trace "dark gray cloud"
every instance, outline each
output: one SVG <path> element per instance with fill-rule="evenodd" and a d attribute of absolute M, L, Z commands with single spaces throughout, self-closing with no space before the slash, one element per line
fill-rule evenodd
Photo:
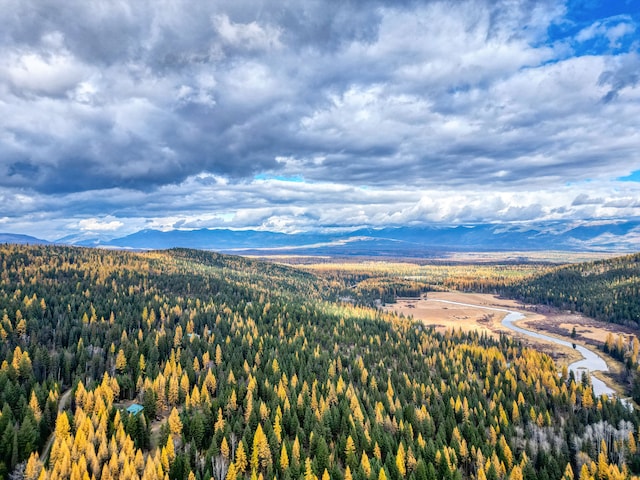
<path fill-rule="evenodd" d="M 608 87 L 609 89 L 603 98 L 604 102 L 608 103 L 618 98 L 620 91 L 626 87 L 635 88 L 640 82 L 640 55 L 636 52 L 616 58 L 613 63 L 612 68 L 607 70 L 602 73 L 599 79 L 599 85 Z"/>
<path fill-rule="evenodd" d="M 571 204 L 573 206 L 595 205 L 604 204 L 604 199 L 600 198 L 591 198 L 588 194 L 584 193 L 580 193 L 573 201 Z"/>
<path fill-rule="evenodd" d="M 52 209 L 65 219 L 80 217 L 99 229 L 104 216 L 106 228 L 120 228 L 119 219 L 151 219 L 164 225 L 218 225 L 226 222 L 294 225 L 371 224 L 474 219 L 526 220 L 557 215 L 605 215 L 622 196 L 603 187 L 589 204 L 571 187 L 554 203 L 548 189 L 592 179 L 609 180 L 637 169 L 640 122 L 637 45 L 618 55 L 577 56 L 569 46 L 547 39 L 548 27 L 564 20 L 566 5 L 560 0 L 373 1 L 351 0 L 189 2 L 185 0 L 94 2 L 47 0 L 5 0 L 0 16 L 0 117 L 0 192 L 15 209 L 0 208 L 0 220 Z M 471 192 L 466 206 L 458 208 L 436 197 L 441 188 Z M 605 38 L 619 38 L 619 22 L 596 21 L 590 29 Z M 260 175 L 303 178 L 304 182 L 268 182 L 268 188 L 254 178 Z M 335 222 L 316 210 L 314 204 L 337 209 L 343 220 Z M 494 189 L 490 211 L 474 195 Z M 528 200 L 520 203 L 511 192 L 522 191 Z"/>

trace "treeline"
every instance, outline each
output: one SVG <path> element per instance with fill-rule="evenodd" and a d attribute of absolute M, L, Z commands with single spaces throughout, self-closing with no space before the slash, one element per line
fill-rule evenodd
<path fill-rule="evenodd" d="M 594 396 L 590 385 L 564 372 L 560 375 L 550 358 L 506 338 L 495 340 L 475 334 L 438 334 L 405 320 L 368 308 L 325 301 L 334 290 L 328 281 L 285 267 L 193 250 L 131 253 L 72 248 L 5 246 L 0 247 L 0 310 L 2 314 L 0 450 L 0 476 L 31 479 L 250 479 L 361 480 L 510 479 L 623 479 L 640 470 L 637 414 L 615 400 Z M 140 414 L 127 414 L 124 408 L 134 401 L 144 407 Z M 63 392 L 71 390 L 69 404 L 58 413 Z M 50 451 L 43 450 L 48 438 L 52 439 Z"/>
<path fill-rule="evenodd" d="M 541 276 L 505 287 L 500 291 L 505 295 L 529 303 L 549 305 L 562 309 L 580 312 L 590 317 L 605 321 L 636 327 L 640 326 L 640 254 L 636 254 L 607 260 L 563 266 Z"/>
<path fill-rule="evenodd" d="M 404 262 L 392 262 L 368 261 L 344 263 L 321 260 L 315 263 L 300 264 L 299 259 L 295 264 L 298 268 L 318 274 L 325 282 L 334 299 L 349 299 L 357 304 L 373 306 L 378 301 L 385 303 L 393 303 L 399 297 L 418 297 L 422 294 L 431 291 L 439 291 L 452 289 L 485 293 L 497 293 L 503 289 L 551 270 L 550 265 L 543 263 L 484 263 L 480 264 L 458 263 L 431 263 L 419 264 Z"/>

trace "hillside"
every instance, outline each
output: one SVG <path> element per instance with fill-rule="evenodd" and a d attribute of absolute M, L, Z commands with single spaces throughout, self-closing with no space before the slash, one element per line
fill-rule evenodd
<path fill-rule="evenodd" d="M 606 260 L 563 266 L 535 278 L 528 279 L 504 289 L 503 294 L 529 303 L 551 305 L 558 308 L 577 311 L 596 319 L 638 327 L 640 323 L 640 253 Z"/>
<path fill-rule="evenodd" d="M 26 235 L 15 234 L 11 233 L 0 233 L 0 244 L 4 243 L 17 244 L 42 245 L 48 244 L 49 242 L 41 239 Z"/>
<path fill-rule="evenodd" d="M 72 235 L 59 239 L 56 243 L 89 246 L 104 246 L 133 249 L 163 249 L 177 247 L 208 249 L 219 251 L 258 254 L 270 253 L 345 256 L 379 256 L 429 258 L 442 256 L 443 252 L 495 251 L 539 251 L 554 250 L 578 252 L 609 252 L 613 251 L 626 252 L 635 250 L 640 233 L 640 224 L 636 221 L 612 221 L 592 224 L 586 223 L 554 222 L 516 225 L 506 224 L 477 224 L 446 226 L 442 225 L 356 229 L 349 231 L 292 233 L 288 234 L 268 231 L 213 229 L 183 230 L 143 230 L 124 237 L 111 239 L 95 237 L 86 232 L 80 235 Z"/>
<path fill-rule="evenodd" d="M 328 302 L 331 286 L 310 273 L 236 257 L 185 249 L 137 253 L 63 247 L 0 246 L 0 310 L 2 314 L 0 354 L 5 361 L 0 369 L 0 477 L 13 473 L 25 478 L 168 479 L 320 479 L 327 480 L 544 479 L 579 478 L 623 478 L 640 467 L 637 449 L 639 418 L 616 400 L 594 397 L 590 386 L 559 374 L 550 358 L 503 337 L 499 342 L 473 334 L 437 334 L 411 322 L 370 309 Z M 123 409 L 135 401 L 143 406 L 142 413 L 128 414 Z M 48 459 L 38 457 L 49 437 L 53 439 Z M 62 393 L 70 390 L 70 406 L 60 405 Z"/>

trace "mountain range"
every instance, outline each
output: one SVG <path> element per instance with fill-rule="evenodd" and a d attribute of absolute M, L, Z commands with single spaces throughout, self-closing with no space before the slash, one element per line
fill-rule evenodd
<path fill-rule="evenodd" d="M 7 233 L 0 233 L 0 244 L 26 244 L 33 245 L 44 244 L 48 244 L 52 242 L 44 240 L 31 236 L 19 234 Z"/>
<path fill-rule="evenodd" d="M 179 247 L 214 250 L 228 253 L 261 254 L 273 253 L 314 255 L 415 256 L 428 257 L 447 252 L 474 251 L 541 251 L 548 250 L 571 251 L 610 251 L 628 252 L 640 250 L 640 221 L 621 221 L 572 224 L 562 222 L 524 225 L 488 224 L 473 225 L 404 227 L 375 229 L 369 228 L 337 233 L 285 233 L 251 230 L 209 229 L 191 230 L 142 230 L 127 236 L 112 239 L 94 236 L 84 233 L 65 237 L 53 242 L 49 242 L 24 235 L 0 234 L 0 243 L 52 243 L 96 247 L 131 249 L 163 249 Z"/>

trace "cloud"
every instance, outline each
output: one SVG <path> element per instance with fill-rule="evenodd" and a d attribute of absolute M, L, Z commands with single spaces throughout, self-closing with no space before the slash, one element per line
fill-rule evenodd
<path fill-rule="evenodd" d="M 115 231 L 124 226 L 124 223 L 118 220 L 104 221 L 106 220 L 100 220 L 96 218 L 91 218 L 87 219 L 83 219 L 78 222 L 78 226 L 81 231 L 96 231 L 100 232 L 107 231 Z"/>
<path fill-rule="evenodd" d="M 621 56 L 612 60 L 610 68 L 602 72 L 599 78 L 599 85 L 608 87 L 609 89 L 603 99 L 606 104 L 618 98 L 620 92 L 626 88 L 635 89 L 640 82 L 640 55 L 636 52 L 625 55 Z"/>
<path fill-rule="evenodd" d="M 596 205 L 604 203 L 604 200 L 601 198 L 591 198 L 588 194 L 584 193 L 580 193 L 573 201 L 571 204 L 573 206 Z"/>
<path fill-rule="evenodd" d="M 623 37 L 633 34 L 636 30 L 636 26 L 628 15 L 622 15 L 615 17 L 611 17 L 604 20 L 598 21 L 580 31 L 576 36 L 576 40 L 580 42 L 585 42 L 598 37 L 603 37 L 607 39 L 610 48 L 617 48 L 621 46 L 620 41 Z"/>
<path fill-rule="evenodd" d="M 268 26 L 262 26 L 255 21 L 245 24 L 231 22 L 229 18 L 226 14 L 214 15 L 212 20 L 215 28 L 225 45 L 240 49 L 253 50 L 266 50 L 277 49 L 281 47 L 280 37 L 281 29 Z"/>
<path fill-rule="evenodd" d="M 622 197 L 624 198 L 619 198 L 609 201 L 604 204 L 605 207 L 618 208 L 631 208 L 635 209 L 640 207 L 640 201 L 636 198 Z"/>
<path fill-rule="evenodd" d="M 590 182 L 588 188 L 592 197 L 584 205 L 574 201 L 586 189 L 582 183 L 527 192 L 517 187 L 491 190 L 470 186 L 455 191 L 446 187 L 425 188 L 408 184 L 392 186 L 368 186 L 342 185 L 331 182 L 292 182 L 273 178 L 239 182 L 220 181 L 214 176 L 199 174 L 177 184 L 167 185 L 148 192 L 131 189 L 109 189 L 58 195 L 38 194 L 20 200 L 7 196 L 3 197 L 21 208 L 5 222 L 5 229 L 22 231 L 49 239 L 61 238 L 70 230 L 81 230 L 118 237 L 145 228 L 167 229 L 178 228 L 241 228 L 274 229 L 290 232 L 313 230 L 342 230 L 354 228 L 433 224 L 535 222 L 571 222 L 578 219 L 640 218 L 640 206 L 631 199 L 640 198 L 640 185 L 622 181 L 613 191 L 607 182 Z"/>
<path fill-rule="evenodd" d="M 11 88 L 19 96 L 35 96 L 42 95 L 54 97 L 60 97 L 75 89 L 88 73 L 87 69 L 66 52 L 41 55 L 34 52 L 20 54 L 12 53 L 4 59 L 1 69 Z"/>
<path fill-rule="evenodd" d="M 567 4 L 555 0 L 367 1 L 340 2 L 332 0 L 265 2 L 242 0 L 197 3 L 175 0 L 106 3 L 100 7 L 74 0 L 61 7 L 57 0 L 9 0 L 1 12 L 0 69 L 0 197 L 6 198 L 0 216 L 27 222 L 47 221 L 54 233 L 69 225 L 132 229 L 147 226 L 258 226 L 290 230 L 410 222 L 504 221 L 613 215 L 615 202 L 636 193 L 625 189 L 612 195 L 611 181 L 636 169 L 640 112 L 637 47 L 628 42 L 636 28 L 635 16 L 596 19 L 575 35 L 584 44 L 603 38 L 611 47 L 606 53 L 579 55 L 549 37 L 549 28 L 567 21 Z M 599 191 L 582 197 L 586 179 L 603 182 Z M 301 182 L 278 181 L 297 177 Z"/>

